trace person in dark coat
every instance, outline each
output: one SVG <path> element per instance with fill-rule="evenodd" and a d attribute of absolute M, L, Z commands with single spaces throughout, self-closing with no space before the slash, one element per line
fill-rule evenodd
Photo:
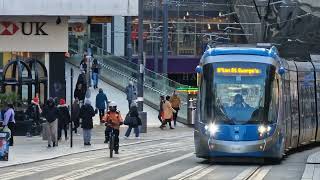
<path fill-rule="evenodd" d="M 70 121 L 70 115 L 69 110 L 66 104 L 64 99 L 60 99 L 59 104 L 57 107 L 58 109 L 58 141 L 62 140 L 61 139 L 62 134 L 62 130 L 64 130 L 65 140 L 69 140 L 68 139 L 67 135 L 68 125 Z"/>
<path fill-rule="evenodd" d="M 27 136 L 29 136 L 31 137 L 32 135 L 37 133 L 37 128 L 35 127 L 40 127 L 41 122 L 40 121 L 40 116 L 42 112 L 41 108 L 39 104 L 39 99 L 36 95 L 36 97 L 34 97 L 27 109 L 26 111 L 26 115 L 28 120 L 32 121 L 32 124 L 29 125 L 28 130 Z"/>
<path fill-rule="evenodd" d="M 78 77 L 76 85 L 77 84 L 82 84 L 86 86 L 87 86 L 87 82 L 86 75 L 85 71 L 81 71 L 81 73 Z"/>
<path fill-rule="evenodd" d="M 139 138 L 139 126 L 143 125 L 142 124 L 141 119 L 139 117 L 137 106 L 137 105 L 135 102 L 131 103 L 130 112 L 129 110 L 128 116 L 134 118 L 137 122 L 138 123 L 134 125 L 132 124 L 127 125 L 129 126 L 125 134 L 125 138 L 128 138 L 130 135 L 132 129 L 134 129 L 135 137 L 138 138 Z"/>
<path fill-rule="evenodd" d="M 72 116 L 70 117 L 72 117 L 72 121 L 74 125 L 74 127 L 73 131 L 78 135 L 79 135 L 77 130 L 80 125 L 79 115 L 80 113 L 80 109 L 79 100 L 77 99 L 75 99 L 73 104 L 72 105 L 72 113 L 71 111 Z"/>
<path fill-rule="evenodd" d="M 92 69 L 92 75 L 93 85 L 94 89 L 97 89 L 98 88 L 99 74 L 100 67 L 98 63 L 97 59 L 95 59 L 93 60 Z"/>
<path fill-rule="evenodd" d="M 32 120 L 33 122 L 34 123 L 38 125 L 40 124 L 40 116 L 42 112 L 42 111 L 39 104 L 39 99 L 38 97 L 34 97 L 27 109 L 26 112 L 27 116 L 28 114 L 28 119 Z"/>
<path fill-rule="evenodd" d="M 46 119 L 47 123 L 47 129 L 48 143 L 48 147 L 51 147 L 51 142 L 53 143 L 53 147 L 57 146 L 58 145 L 57 140 L 57 135 L 56 137 L 57 132 L 58 116 L 58 111 L 54 103 L 54 102 L 53 98 L 50 98 L 47 102 L 44 108 L 43 107 L 42 116 Z"/>
<path fill-rule="evenodd" d="M 85 97 L 86 91 L 83 89 L 82 84 L 77 84 L 77 86 L 74 92 L 74 98 L 79 100 L 79 101 L 83 103 L 85 99 Z"/>
<path fill-rule="evenodd" d="M 106 95 L 100 87 L 99 92 L 96 97 L 96 109 L 100 110 L 99 111 L 100 122 L 102 123 L 102 119 L 105 114 L 105 109 L 109 109 L 107 108 L 108 104 L 108 99 Z"/>
<path fill-rule="evenodd" d="M 163 95 L 160 96 L 160 100 L 159 111 L 158 118 L 161 124 L 160 129 L 162 127 L 163 119 L 163 105 L 165 101 L 165 99 Z"/>
<path fill-rule="evenodd" d="M 86 57 L 84 57 L 82 61 L 80 63 L 80 70 L 85 72 L 85 75 L 87 73 L 88 63 L 88 61 Z"/>
<path fill-rule="evenodd" d="M 80 115 L 78 116 L 82 119 L 82 123 L 81 127 L 83 128 L 83 131 L 84 145 L 91 145 L 90 140 L 91 142 L 91 131 L 93 128 L 93 117 L 95 116 L 95 112 L 93 107 L 91 106 L 90 101 L 86 100 L 84 105 L 82 106 L 80 110 Z"/>

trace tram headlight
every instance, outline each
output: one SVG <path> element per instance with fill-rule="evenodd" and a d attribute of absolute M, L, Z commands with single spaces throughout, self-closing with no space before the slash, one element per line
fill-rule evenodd
<path fill-rule="evenodd" d="M 270 132 L 271 130 L 271 126 L 267 125 L 269 126 L 261 125 L 258 127 L 258 131 L 261 137 L 262 136 L 265 134 Z"/>
<path fill-rule="evenodd" d="M 208 125 L 205 125 L 205 129 L 207 134 L 212 136 L 216 134 L 219 130 L 218 126 L 213 123 L 209 123 Z"/>

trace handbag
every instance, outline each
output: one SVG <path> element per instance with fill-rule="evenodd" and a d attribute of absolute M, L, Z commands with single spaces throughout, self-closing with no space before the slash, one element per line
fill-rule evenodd
<path fill-rule="evenodd" d="M 130 123 L 129 113 L 128 113 L 125 118 L 124 123 L 124 125 L 130 125 L 131 121 Z"/>
<path fill-rule="evenodd" d="M 131 117 L 129 113 L 128 113 L 125 118 L 124 123 L 125 125 L 132 126 L 137 126 L 139 123 L 136 117 Z"/>

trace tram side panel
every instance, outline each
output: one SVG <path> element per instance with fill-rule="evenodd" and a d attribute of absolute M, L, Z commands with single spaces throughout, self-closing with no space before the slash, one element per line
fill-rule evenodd
<path fill-rule="evenodd" d="M 284 115 L 284 119 L 286 128 L 285 141 L 285 149 L 287 149 L 287 150 L 292 148 L 291 145 L 292 129 L 291 110 L 290 90 L 290 73 L 286 73 L 283 77 L 282 81 L 283 83 L 283 97 Z"/>
<path fill-rule="evenodd" d="M 291 137 L 291 147 L 295 148 L 298 147 L 299 132 L 299 112 L 298 97 L 297 78 L 297 72 L 295 71 L 290 71 L 290 94 L 291 106 L 291 110 L 290 108 L 292 122 Z"/>
<path fill-rule="evenodd" d="M 309 62 L 296 62 L 298 70 L 298 78 L 299 94 L 300 116 L 300 134 L 299 143 L 303 145 L 311 143 L 314 139 L 315 138 L 316 126 L 315 104 L 314 77 L 314 70 L 312 64 Z"/>
<path fill-rule="evenodd" d="M 320 142 L 320 63 L 316 62 L 314 62 L 316 78 L 315 82 L 316 81 L 315 85 L 316 87 L 316 94 L 317 92 L 316 96 L 317 106 L 316 114 L 318 118 L 317 117 L 318 123 L 317 121 L 316 137 L 316 141 Z"/>

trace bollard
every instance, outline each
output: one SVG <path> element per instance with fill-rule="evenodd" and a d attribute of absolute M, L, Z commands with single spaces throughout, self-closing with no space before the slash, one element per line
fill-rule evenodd
<path fill-rule="evenodd" d="M 140 130 L 140 133 L 147 133 L 147 112 L 139 112 L 139 118 L 141 119 L 142 123 Z"/>
<path fill-rule="evenodd" d="M 196 110 L 196 99 L 189 99 L 188 102 L 187 117 L 187 124 L 189 125 L 193 125 L 195 120 Z"/>

